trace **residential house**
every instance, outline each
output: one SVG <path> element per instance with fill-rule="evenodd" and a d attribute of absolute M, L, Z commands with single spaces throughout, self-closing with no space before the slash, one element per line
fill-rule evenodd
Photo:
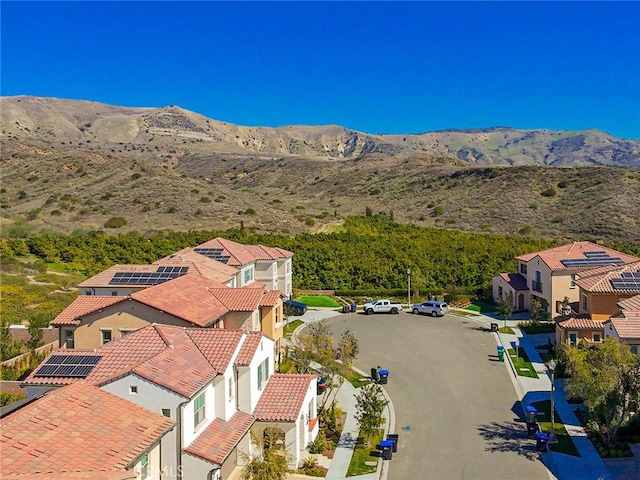
<path fill-rule="evenodd" d="M 162 467 L 161 451 L 166 437 L 175 426 L 175 422 L 171 419 L 107 392 L 84 381 L 80 381 L 48 392 L 7 415 L 0 420 L 1 440 L 0 470 L 2 478 L 6 480 L 22 479 L 73 480 L 89 479 L 102 480 L 160 480 Z"/>
<path fill-rule="evenodd" d="M 292 261 L 293 253 L 277 247 L 267 247 L 260 245 L 245 245 L 221 238 L 215 238 L 193 248 L 187 248 L 160 260 L 156 263 L 164 262 L 176 256 L 188 258 L 195 263 L 199 263 L 198 256 L 215 260 L 238 270 L 235 280 L 231 286 L 238 287 L 246 286 L 256 282 L 261 282 L 267 290 L 280 290 L 289 298 L 292 293 Z"/>
<path fill-rule="evenodd" d="M 228 328 L 261 331 L 275 340 L 275 354 L 279 363 L 283 325 L 282 293 L 278 291 L 266 291 L 261 288 L 232 288 L 195 273 L 188 273 L 162 283 L 121 296 L 80 295 L 52 321 L 51 325 L 59 328 L 59 343 L 69 348 L 96 348 L 103 344 L 121 337 L 137 329 L 153 323 L 186 327 Z"/>
<path fill-rule="evenodd" d="M 573 243 L 516 257 L 518 272 L 510 274 L 502 274 L 493 278 L 493 297 L 496 302 L 508 292 L 512 292 L 514 300 L 514 307 L 518 310 L 530 310 L 532 299 L 537 299 L 549 313 L 562 313 L 562 304 L 566 297 L 572 306 L 576 306 L 579 300 L 579 290 L 576 283 L 579 272 L 601 266 L 610 265 L 623 265 L 639 261 L 640 259 L 594 243 L 585 241 Z"/>
<path fill-rule="evenodd" d="M 189 328 L 171 325 L 150 325 L 93 350 L 59 350 L 47 358 L 23 383 L 29 397 L 45 389 L 77 382 L 79 378 L 148 409 L 176 420 L 177 428 L 163 443 L 161 453 L 165 470 L 185 479 L 227 479 L 242 463 L 241 451 L 251 454 L 250 430 L 261 435 L 266 427 L 262 418 L 278 417 L 280 409 L 287 408 L 289 423 L 296 424 L 294 441 L 285 445 L 297 463 L 300 452 L 296 449 L 305 447 L 309 439 L 315 438 L 318 429 L 300 428 L 299 422 L 309 422 L 316 418 L 315 376 L 285 375 L 290 380 L 281 405 L 269 403 L 269 407 L 260 407 L 261 398 L 274 389 L 269 384 L 278 385 L 280 375 L 274 375 L 274 342 L 262 333 L 223 329 Z M 300 409 L 294 414 L 290 413 L 292 398 Z M 267 398 L 276 396 L 271 392 Z"/>
<path fill-rule="evenodd" d="M 579 288 L 577 315 L 574 313 L 556 318 L 556 342 L 563 344 L 575 345 L 582 342 L 591 345 L 602 342 L 605 337 L 605 327 L 603 323 L 619 311 L 619 301 L 640 294 L 640 262 L 634 262 L 623 265 L 607 265 L 579 272 L 574 284 Z"/>
<path fill-rule="evenodd" d="M 605 338 L 612 337 L 621 343 L 629 345 L 633 353 L 640 354 L 640 294 L 624 300 L 618 302 L 619 311 L 603 323 L 604 327 Z"/>

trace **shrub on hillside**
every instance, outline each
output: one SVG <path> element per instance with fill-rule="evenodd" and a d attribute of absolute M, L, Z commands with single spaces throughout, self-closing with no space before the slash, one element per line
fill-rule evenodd
<path fill-rule="evenodd" d="M 107 228 L 120 228 L 126 225 L 127 223 L 126 219 L 122 217 L 113 217 L 111 218 L 105 222 L 104 227 Z"/>

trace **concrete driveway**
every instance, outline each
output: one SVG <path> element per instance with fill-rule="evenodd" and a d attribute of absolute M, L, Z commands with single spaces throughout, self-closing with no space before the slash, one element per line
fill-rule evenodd
<path fill-rule="evenodd" d="M 349 314 L 327 319 L 337 337 L 347 327 L 359 338 L 360 353 L 354 365 L 366 372 L 378 365 L 389 370 L 389 382 L 386 389 L 393 401 L 396 413 L 396 431 L 399 435 L 399 450 L 390 463 L 389 478 L 393 480 L 502 479 L 548 479 L 547 471 L 534 449 L 534 441 L 525 439 L 526 426 L 513 411 L 517 398 L 504 363 L 498 362 L 496 356 L 496 344 L 493 336 L 471 320 L 454 316 L 436 318 L 403 313 L 397 315 L 377 315 Z"/>

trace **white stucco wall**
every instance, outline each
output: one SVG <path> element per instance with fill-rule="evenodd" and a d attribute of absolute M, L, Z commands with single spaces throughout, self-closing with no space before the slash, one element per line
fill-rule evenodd
<path fill-rule="evenodd" d="M 177 414 L 176 410 L 179 404 L 185 401 L 185 398 L 146 380 L 134 374 L 131 374 L 102 386 L 101 389 L 145 408 L 159 414 L 163 414 L 162 409 L 168 409 L 172 420 L 177 423 Z M 176 447 L 177 439 L 177 426 L 163 438 L 161 445 L 161 451 L 159 454 L 161 457 L 162 468 L 175 471 L 177 467 Z M 130 389 L 131 385 L 137 387 L 137 394 L 132 394 Z"/>

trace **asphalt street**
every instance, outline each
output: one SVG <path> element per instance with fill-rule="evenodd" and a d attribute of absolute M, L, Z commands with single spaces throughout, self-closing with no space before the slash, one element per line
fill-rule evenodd
<path fill-rule="evenodd" d="M 399 450 L 390 463 L 389 476 L 390 480 L 451 479 L 497 480 L 502 479 L 548 479 L 547 473 L 535 452 L 533 441 L 525 439 L 526 427 L 515 415 L 517 398 L 504 363 L 497 361 L 495 340 L 491 334 L 469 319 L 452 316 L 437 318 L 402 313 L 397 315 L 381 315 L 346 314 L 326 320 L 337 336 L 348 327 L 359 338 L 360 352 L 354 366 L 366 372 L 378 365 L 389 370 L 389 382 L 385 387 L 394 403 L 396 415 L 396 431 L 399 435 Z"/>

